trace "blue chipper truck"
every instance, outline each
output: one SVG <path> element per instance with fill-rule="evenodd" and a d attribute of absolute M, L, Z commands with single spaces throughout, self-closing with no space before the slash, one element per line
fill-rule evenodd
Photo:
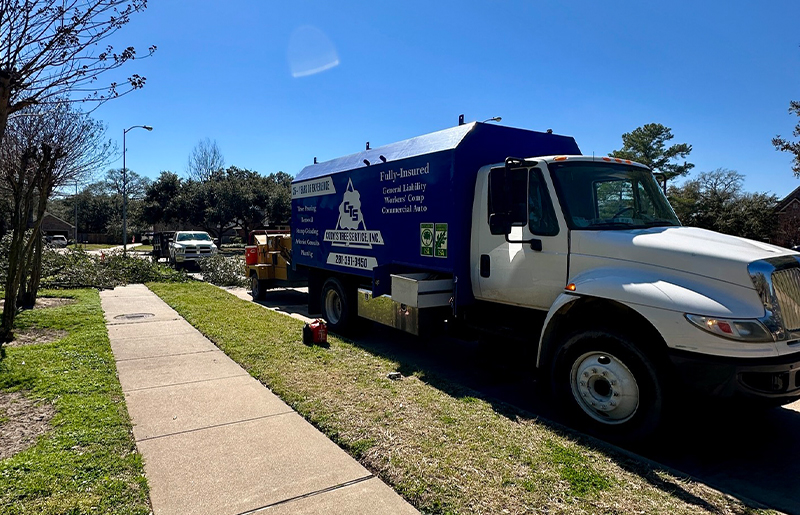
<path fill-rule="evenodd" d="M 294 266 L 309 271 L 309 299 L 314 312 L 321 311 L 333 331 L 343 331 L 360 315 L 417 335 L 430 321 L 426 315 L 427 308 L 447 308 L 451 313 L 475 303 L 471 285 L 471 241 L 473 200 L 478 170 L 485 165 L 502 162 L 509 156 L 532 156 L 581 153 L 573 138 L 482 123 L 471 123 L 306 167 L 298 175 L 292 185 L 292 226 Z"/>
<path fill-rule="evenodd" d="M 629 439 L 650 433 L 671 404 L 680 407 L 682 396 L 743 397 L 753 404 L 780 405 L 800 399 L 800 252 L 696 228 L 682 227 L 651 170 L 639 163 L 607 157 L 582 156 L 572 137 L 481 123 L 471 123 L 305 167 L 292 182 L 291 241 L 272 249 L 272 260 L 285 259 L 287 270 L 308 277 L 310 313 L 322 313 L 333 332 L 345 332 L 360 316 L 416 335 L 442 323 L 524 341 L 530 350 L 530 363 L 552 387 L 555 397 L 585 424 L 601 433 Z M 250 270 L 255 292 L 262 296 L 271 261 Z"/>

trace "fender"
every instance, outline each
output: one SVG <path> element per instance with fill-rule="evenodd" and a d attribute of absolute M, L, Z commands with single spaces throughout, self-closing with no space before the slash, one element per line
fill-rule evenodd
<path fill-rule="evenodd" d="M 671 273 L 667 275 L 665 269 L 651 270 L 615 267 L 604 267 L 592 269 L 577 275 L 570 282 L 575 285 L 575 291 L 566 291 L 559 295 L 548 311 L 540 337 L 537 358 L 538 368 L 546 338 L 556 315 L 568 305 L 586 297 L 615 301 L 637 312 L 658 329 L 659 322 L 641 311 L 644 307 L 723 318 L 759 318 L 765 316 L 765 308 L 754 288 L 750 289 L 737 285 L 686 273 Z"/>

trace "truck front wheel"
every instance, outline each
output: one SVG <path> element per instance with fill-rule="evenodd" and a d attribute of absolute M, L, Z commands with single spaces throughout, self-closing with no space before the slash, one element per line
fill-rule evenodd
<path fill-rule="evenodd" d="M 339 279 L 331 277 L 327 279 L 323 285 L 321 292 L 321 300 L 322 314 L 327 323 L 330 330 L 337 333 L 343 334 L 354 325 L 355 320 L 357 316 L 355 299 L 353 299 L 353 295 L 348 295 L 348 291 Z"/>
<path fill-rule="evenodd" d="M 664 388 L 657 368 L 649 358 L 625 337 L 606 331 L 584 331 L 573 334 L 560 349 L 555 358 L 551 375 L 552 387 L 560 405 L 568 407 L 571 415 L 580 425 L 601 436 L 614 441 L 629 442 L 644 439 L 656 429 L 660 422 L 664 406 Z"/>

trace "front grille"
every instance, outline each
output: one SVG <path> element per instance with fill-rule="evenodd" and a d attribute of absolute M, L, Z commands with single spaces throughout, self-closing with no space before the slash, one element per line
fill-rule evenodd
<path fill-rule="evenodd" d="M 795 331 L 800 330 L 800 268 L 794 267 L 773 272 L 772 279 L 777 299 L 780 307 L 784 328 L 789 331 Z"/>
<path fill-rule="evenodd" d="M 190 245 L 186 245 L 184 248 L 184 256 L 187 258 L 193 258 L 211 256 L 212 254 L 212 247 L 209 245 L 200 246 Z"/>

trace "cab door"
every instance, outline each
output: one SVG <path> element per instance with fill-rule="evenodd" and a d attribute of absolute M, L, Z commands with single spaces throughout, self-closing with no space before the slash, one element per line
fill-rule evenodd
<path fill-rule="evenodd" d="M 486 168 L 479 173 L 473 210 L 472 247 L 472 274 L 473 294 L 477 299 L 540 309 L 548 309 L 566 285 L 569 253 L 567 230 L 546 169 L 546 164 L 530 165 L 523 161 L 517 168 L 506 166 L 506 172 L 510 176 L 507 184 L 510 207 L 506 209 L 510 217 L 511 226 L 508 234 L 493 234 L 490 230 L 490 214 L 497 211 L 490 198 L 497 198 L 494 194 L 490 195 L 490 169 Z"/>

